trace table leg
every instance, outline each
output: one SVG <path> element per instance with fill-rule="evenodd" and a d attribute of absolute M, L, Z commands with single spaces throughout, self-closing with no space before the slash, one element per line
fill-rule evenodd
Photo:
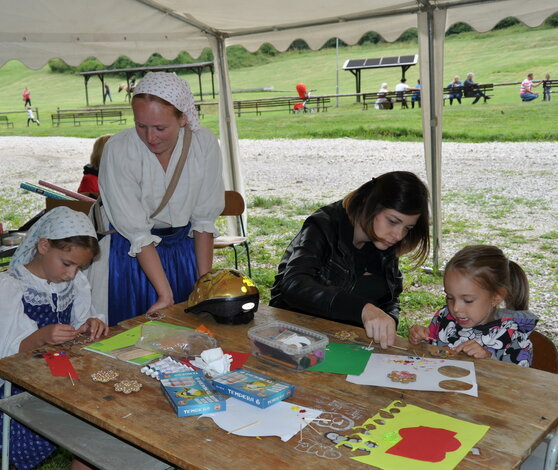
<path fill-rule="evenodd" d="M 544 466 L 544 470 L 555 470 L 557 465 L 558 457 L 558 430 L 556 430 L 548 436 L 550 438 L 547 449 Z"/>
<path fill-rule="evenodd" d="M 11 418 L 6 414 L 4 414 L 3 419 L 2 442 L 2 470 L 9 470 L 9 456 L 10 434 L 10 424 Z M 5 381 L 3 386 L 4 390 L 4 398 L 11 396 L 11 389 L 12 385 L 10 381 Z"/>

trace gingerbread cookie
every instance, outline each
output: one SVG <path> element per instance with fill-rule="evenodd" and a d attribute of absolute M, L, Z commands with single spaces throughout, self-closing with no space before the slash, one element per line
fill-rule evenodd
<path fill-rule="evenodd" d="M 405 371 L 391 371 L 387 376 L 394 382 L 406 383 L 415 382 L 416 380 L 416 374 L 407 372 Z"/>

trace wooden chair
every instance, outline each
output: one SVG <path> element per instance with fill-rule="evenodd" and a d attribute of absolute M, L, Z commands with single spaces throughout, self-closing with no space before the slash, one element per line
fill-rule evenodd
<path fill-rule="evenodd" d="M 240 236 L 219 236 L 214 241 L 214 249 L 233 248 L 235 259 L 235 269 L 238 269 L 238 257 L 240 253 L 245 252 L 247 258 L 248 276 L 251 277 L 251 270 L 249 246 L 242 217 L 245 210 L 245 203 L 241 194 L 235 191 L 225 191 L 225 206 L 220 216 L 231 216 L 235 217 L 239 226 L 241 234 Z"/>
<path fill-rule="evenodd" d="M 553 373 L 558 373 L 558 350 L 552 341 L 544 335 L 534 330 L 529 337 L 533 344 L 533 358 L 531 367 L 540 370 Z"/>

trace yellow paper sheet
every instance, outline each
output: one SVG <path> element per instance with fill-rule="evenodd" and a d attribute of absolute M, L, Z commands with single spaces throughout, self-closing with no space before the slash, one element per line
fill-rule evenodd
<path fill-rule="evenodd" d="M 368 455 L 353 457 L 354 460 L 387 470 L 395 469 L 400 470 L 443 470 L 455 468 L 458 464 L 484 435 L 488 431 L 489 426 L 475 424 L 430 411 L 413 405 L 397 406 L 403 404 L 395 400 L 386 408 L 375 415 L 358 428 L 353 428 L 356 433 L 346 437 L 361 438 L 364 442 L 360 447 L 364 450 L 366 441 L 372 441 L 379 446 L 372 449 Z M 460 444 L 458 449 L 446 453 L 444 459 L 438 462 L 423 461 L 386 453 L 402 440 L 399 431 L 406 428 L 422 427 L 445 429 L 455 433 L 454 437 Z M 357 450 L 359 444 L 344 443 Z M 393 418 L 387 417 L 386 412 L 391 414 Z M 385 424 L 378 423 L 379 420 Z"/>

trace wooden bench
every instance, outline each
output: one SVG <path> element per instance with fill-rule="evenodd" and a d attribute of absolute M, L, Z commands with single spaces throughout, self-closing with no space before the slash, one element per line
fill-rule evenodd
<path fill-rule="evenodd" d="M 171 466 L 147 453 L 69 413 L 27 392 L 23 392 L 0 400 L 0 410 L 46 438 L 70 451 L 74 455 L 97 468 L 105 470 L 118 470 L 129 468 L 136 470 L 172 470 Z"/>
<path fill-rule="evenodd" d="M 285 109 L 289 112 L 295 112 L 294 105 L 298 103 L 303 103 L 303 100 L 298 97 L 280 97 L 276 98 L 268 98 L 241 100 L 233 101 L 235 113 L 239 116 L 243 113 L 253 112 L 260 116 L 262 112 L 275 111 L 271 108 L 281 108 Z M 328 105 L 330 102 L 330 97 L 325 97 L 316 96 L 308 98 L 307 103 L 307 107 L 315 107 L 317 111 L 327 111 Z"/>
<path fill-rule="evenodd" d="M 493 84 L 479 84 L 474 87 L 467 87 L 463 86 L 457 87 L 445 87 L 443 91 L 444 93 L 444 106 L 446 100 L 450 99 L 449 95 L 460 95 L 460 99 L 467 98 L 476 98 L 478 92 L 482 93 L 482 98 L 484 103 L 493 96 L 488 92 L 493 92 L 494 88 Z"/>
<path fill-rule="evenodd" d="M 9 121 L 7 115 L 0 115 L 0 124 L 2 125 L 6 125 L 6 128 L 13 128 L 14 126 L 13 122 Z"/>
<path fill-rule="evenodd" d="M 362 96 L 362 102 L 363 110 L 367 110 L 369 105 L 375 105 L 377 100 L 380 98 L 385 98 L 388 100 L 384 103 L 381 103 L 383 109 L 392 109 L 395 103 L 401 103 L 401 109 L 408 109 L 408 102 L 412 101 L 412 96 L 417 92 L 414 90 L 407 90 L 405 91 L 392 91 L 385 93 L 364 93 Z"/>
<path fill-rule="evenodd" d="M 126 123 L 126 119 L 122 117 L 122 110 L 102 109 L 65 110 L 59 108 L 56 113 L 51 114 L 52 124 L 54 126 L 60 126 L 60 124 L 67 121 L 72 122 L 74 126 L 80 126 L 82 121 L 91 120 L 95 120 L 97 125 L 102 125 L 106 122 L 117 122 L 121 124 Z"/>

